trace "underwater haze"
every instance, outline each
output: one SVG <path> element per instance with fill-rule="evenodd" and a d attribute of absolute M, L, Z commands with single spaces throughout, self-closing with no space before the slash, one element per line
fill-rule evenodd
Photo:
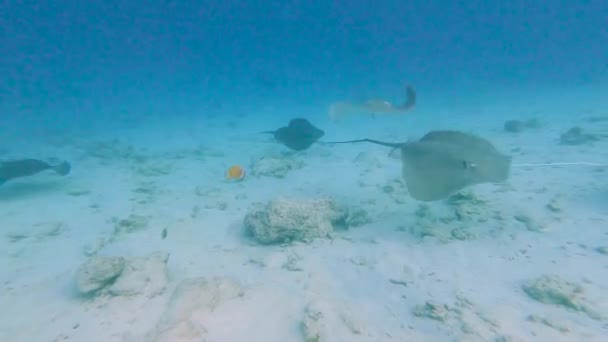
<path fill-rule="evenodd" d="M 608 339 L 608 1 L 315 1 L 21 1 L 1 2 L 0 8 L 0 341 L 598 341 Z"/>

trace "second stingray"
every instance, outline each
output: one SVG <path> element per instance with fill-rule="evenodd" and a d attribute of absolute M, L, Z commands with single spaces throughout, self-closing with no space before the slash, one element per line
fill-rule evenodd
<path fill-rule="evenodd" d="M 300 151 L 305 150 L 325 135 L 324 131 L 314 126 L 307 120 L 303 118 L 296 118 L 291 120 L 287 126 L 271 131 L 266 131 L 261 133 L 272 134 L 277 141 L 289 148 L 296 151 Z"/>
<path fill-rule="evenodd" d="M 511 165 L 511 157 L 501 153 L 487 140 L 474 135 L 457 131 L 443 130 L 429 132 L 417 141 L 401 143 L 392 143 L 369 139 L 335 142 L 328 142 L 328 144 L 345 143 L 368 142 L 399 149 L 401 154 L 402 168 L 402 175 L 411 196 L 419 201 L 435 201 L 444 199 L 465 188 L 476 184 L 505 182 L 508 178 Z"/>

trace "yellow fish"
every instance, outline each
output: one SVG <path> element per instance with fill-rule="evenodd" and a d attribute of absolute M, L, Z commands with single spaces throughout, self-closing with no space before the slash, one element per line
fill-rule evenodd
<path fill-rule="evenodd" d="M 243 180 L 246 174 L 245 170 L 240 166 L 236 165 L 232 165 L 227 171 L 226 176 L 227 180 L 232 181 L 238 181 Z"/>

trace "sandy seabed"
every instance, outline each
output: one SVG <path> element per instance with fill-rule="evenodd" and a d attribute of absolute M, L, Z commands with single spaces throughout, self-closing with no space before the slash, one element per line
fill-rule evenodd
<path fill-rule="evenodd" d="M 293 110 L 325 130 L 325 140 L 372 138 L 395 141 L 419 137 L 429 130 L 449 128 L 475 133 L 491 141 L 499 150 L 513 156 L 512 174 L 506 184 L 485 184 L 469 188 L 442 202 L 422 203 L 409 197 L 400 175 L 400 164 L 385 148 L 373 145 L 315 145 L 304 152 L 294 153 L 257 132 L 283 125 L 292 117 L 285 109 L 266 107 L 259 113 L 192 118 L 170 117 L 122 122 L 93 134 L 57 132 L 26 138 L 5 126 L 1 159 L 52 156 L 71 161 L 74 171 L 65 178 L 48 173 L 12 181 L 0 186 L 0 275 L 1 341 L 486 341 L 605 341 L 608 336 L 608 168 L 587 165 L 527 167 L 516 164 L 586 161 L 608 165 L 608 105 L 597 90 L 582 89 L 578 92 L 554 90 L 500 101 L 492 97 L 461 103 L 421 101 L 415 112 L 403 117 L 357 117 L 334 123 L 327 120 L 325 107 Z M 332 225 L 329 219 L 315 217 L 330 230 L 276 243 L 262 243 L 244 224 L 247 215 L 275 201 L 302 203 L 326 199 L 349 214 L 343 225 Z M 243 182 L 227 182 L 225 170 L 235 163 L 248 170 Z M 580 126 L 580 140 L 562 140 L 563 134 Z M 507 120 L 520 120 L 515 132 L 504 130 Z"/>

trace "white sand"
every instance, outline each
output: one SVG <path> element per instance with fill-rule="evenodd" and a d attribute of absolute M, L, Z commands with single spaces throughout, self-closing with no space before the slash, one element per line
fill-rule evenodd
<path fill-rule="evenodd" d="M 103 134 L 74 125 L 49 137 L 41 129 L 21 130 L 4 124 L 2 142 L 6 151 L 1 157 L 54 157 L 70 159 L 74 172 L 64 179 L 51 174 L 12 181 L 0 187 L 0 317 L 0 341 L 134 341 L 155 330 L 178 283 L 187 278 L 226 276 L 243 285 L 244 297 L 224 301 L 214 310 L 193 318 L 205 328 L 206 341 L 303 341 L 301 325 L 308 312 L 321 311 L 326 338 L 320 341 L 492 341 L 503 335 L 513 341 L 603 341 L 608 335 L 608 256 L 594 250 L 608 244 L 608 185 L 605 170 L 584 166 L 527 168 L 514 166 L 508 185 L 481 185 L 468 191 L 486 203 L 479 206 L 484 222 L 469 221 L 466 228 L 477 236 L 463 240 L 435 237 L 422 238 L 414 233 L 419 204 L 404 193 L 389 195 L 381 188 L 400 176 L 399 162 L 387 156 L 388 150 L 372 145 L 315 146 L 298 156 L 284 156 L 284 148 L 257 132 L 285 124 L 293 112 L 267 105 L 256 111 L 242 109 L 244 114 L 194 119 L 166 115 L 110 124 Z M 330 124 L 322 104 L 295 110 L 293 116 L 305 116 L 326 131 L 325 141 L 368 137 L 395 141 L 419 137 L 430 129 L 449 128 L 468 130 L 491 140 L 500 150 L 512 154 L 514 164 L 582 161 L 608 163 L 608 139 L 590 145 L 566 146 L 558 144 L 559 135 L 576 124 L 591 132 L 608 132 L 608 121 L 589 123 L 586 118 L 608 115 L 607 89 L 582 88 L 574 90 L 495 92 L 479 97 L 450 98 L 420 93 L 420 106 L 408 117 L 354 119 Z M 243 234 L 242 219 L 254 202 L 265 202 L 280 195 L 299 198 L 333 197 L 338 203 L 367 211 L 373 222 L 336 233 L 336 238 L 277 246 L 261 246 Z M 169 252 L 169 282 L 162 296 L 107 297 L 90 300 L 79 296 L 74 285 L 75 270 L 86 260 L 85 247 L 113 234 L 112 218 L 125 219 L 131 214 L 148 217 L 147 228 L 117 237 L 99 251 L 99 255 L 144 256 L 155 251 Z M 580 312 L 532 300 L 520 287 L 524 282 L 544 275 L 555 275 L 584 287 L 584 295 L 606 319 L 595 320 Z M 247 167 L 262 155 L 301 160 L 306 164 L 281 178 L 248 176 L 243 183 L 229 183 L 224 180 L 225 169 L 234 163 Z M 543 127 L 514 135 L 502 130 L 505 120 L 538 118 Z M 448 306 L 441 321 L 413 315 L 416 307 L 429 302 Z M 523 213 L 540 225 L 542 231 L 531 231 L 512 217 Z M 429 208 L 437 213 L 447 208 L 445 203 L 431 203 Z M 552 212 L 545 206 L 556 198 L 561 212 Z M 201 336 L 182 339 L 201 342 Z M 499 221 L 489 211 L 499 212 Z M 166 227 L 166 240 L 160 237 Z"/>

